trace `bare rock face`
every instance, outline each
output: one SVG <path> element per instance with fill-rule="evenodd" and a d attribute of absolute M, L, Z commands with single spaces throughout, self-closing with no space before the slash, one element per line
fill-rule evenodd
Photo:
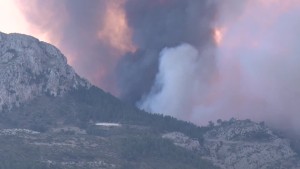
<path fill-rule="evenodd" d="M 59 96 L 64 94 L 67 91 L 81 87 L 90 87 L 89 82 L 79 77 L 71 67 L 67 64 L 67 60 L 59 50 L 53 46 L 44 42 L 42 42 L 35 38 L 29 36 L 18 34 L 5 34 L 0 32 L 0 112 L 4 109 L 10 109 L 14 106 L 18 106 L 21 103 L 43 94 L 47 94 L 55 96 Z"/>

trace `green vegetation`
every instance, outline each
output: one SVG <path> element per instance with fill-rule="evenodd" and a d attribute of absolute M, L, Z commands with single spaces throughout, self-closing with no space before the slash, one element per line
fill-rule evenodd
<path fill-rule="evenodd" d="M 88 90 L 82 89 L 72 91 L 62 97 L 41 96 L 28 103 L 9 111 L 2 113 L 1 116 L 0 122 L 8 126 L 17 126 L 43 132 L 47 131 L 49 128 L 57 126 L 61 123 L 65 125 L 74 125 L 84 129 L 87 129 L 90 125 L 94 125 L 95 122 L 116 122 L 124 124 L 139 125 L 151 127 L 152 130 L 159 133 L 177 131 L 184 133 L 190 137 L 202 140 L 203 133 L 207 131 L 208 127 L 199 127 L 187 122 L 181 121 L 169 116 L 165 116 L 158 114 L 152 114 L 139 110 L 133 106 L 124 103 L 112 96 L 95 87 L 93 87 Z"/>
<path fill-rule="evenodd" d="M 83 168 L 88 169 L 99 168 L 98 164 L 88 165 L 84 163 L 98 161 L 103 161 L 108 164 L 116 164 L 117 168 L 126 169 L 184 169 L 206 169 L 215 168 L 209 163 L 201 159 L 199 154 L 176 146 L 171 142 L 160 137 L 163 133 L 176 131 L 181 132 L 190 137 L 202 141 L 203 135 L 210 127 L 199 127 L 187 122 L 180 121 L 174 118 L 157 114 L 150 114 L 140 110 L 131 105 L 123 103 L 119 100 L 112 96 L 95 87 L 89 89 L 80 89 L 71 91 L 63 96 L 57 97 L 53 97 L 49 95 L 40 96 L 29 102 L 13 109 L 4 111 L 0 115 L 0 124 L 2 128 L 26 128 L 41 132 L 38 136 L 33 137 L 1 136 L 0 148 L 2 152 L 0 159 L 0 167 L 13 169 L 24 168 L 55 168 L 59 169 L 70 168 Z M 61 132 L 55 133 L 50 132 L 52 128 L 58 128 L 64 126 L 76 126 L 86 131 L 87 135 L 79 134 L 75 132 L 61 130 Z M 102 128 L 94 124 L 98 122 L 112 122 L 121 123 L 123 127 L 111 128 Z M 56 163 L 47 164 L 45 160 L 55 161 Z M 81 164 L 73 163 L 78 161 L 84 162 Z M 30 143 L 34 142 L 41 143 L 36 145 Z M 67 165 L 62 163 L 64 162 L 71 162 Z"/>

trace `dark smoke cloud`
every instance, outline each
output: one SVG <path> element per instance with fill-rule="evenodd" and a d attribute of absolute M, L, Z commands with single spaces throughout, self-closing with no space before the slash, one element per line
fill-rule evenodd
<path fill-rule="evenodd" d="M 98 33 L 105 24 L 105 12 L 110 2 L 121 2 L 122 0 L 100 0 L 96 1 L 66 0 L 42 1 L 43 0 L 25 1 L 19 0 L 20 7 L 28 20 L 34 28 L 40 32 L 45 33 L 56 41 L 58 45 L 67 55 L 69 61 L 79 74 L 87 78 L 100 87 L 116 95 L 129 102 L 134 103 L 142 98 L 141 97 L 149 92 L 153 83 L 158 70 L 158 64 L 159 54 L 162 49 L 166 47 L 173 47 L 183 43 L 188 43 L 200 50 L 211 44 L 211 29 L 216 7 L 210 0 L 124 0 L 124 11 L 127 19 L 128 25 L 132 33 L 131 39 L 137 50 L 133 52 L 125 54 L 115 53 L 115 48 L 99 38 Z"/>
<path fill-rule="evenodd" d="M 118 68 L 118 84 L 122 90 L 121 97 L 133 103 L 141 99 L 143 95 L 148 94 L 154 82 L 155 76 L 158 70 L 158 66 L 159 54 L 162 49 L 166 47 L 174 47 L 182 43 L 188 43 L 196 47 L 200 50 L 212 44 L 211 41 L 212 24 L 215 16 L 215 4 L 208 0 L 184 0 L 129 0 L 125 7 L 129 25 L 132 29 L 133 33 L 132 38 L 133 42 L 138 45 L 139 49 L 137 52 L 128 54 L 120 61 Z"/>

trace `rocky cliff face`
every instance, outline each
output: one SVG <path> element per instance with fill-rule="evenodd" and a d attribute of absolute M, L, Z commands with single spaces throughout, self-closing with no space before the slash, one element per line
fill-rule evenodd
<path fill-rule="evenodd" d="M 90 85 L 87 81 L 79 77 L 71 67 L 67 63 L 66 59 L 58 49 L 51 45 L 29 36 L 18 34 L 5 34 L 0 32 L 0 107 L 0 111 L 4 109 L 11 109 L 14 105 L 17 106 L 21 103 L 29 100 L 36 96 L 47 94 L 55 96 L 58 96 L 73 88 L 84 87 L 89 87 Z"/>

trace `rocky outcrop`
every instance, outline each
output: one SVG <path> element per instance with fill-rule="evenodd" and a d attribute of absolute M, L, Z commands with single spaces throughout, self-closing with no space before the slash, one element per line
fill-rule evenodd
<path fill-rule="evenodd" d="M 5 34 L 0 32 L 0 107 L 0 111 L 4 109 L 9 109 L 35 97 L 43 94 L 47 94 L 55 96 L 59 96 L 63 94 L 67 91 L 81 87 L 88 87 L 91 85 L 87 81 L 79 77 L 71 67 L 67 64 L 67 60 L 59 50 L 53 46 L 44 42 L 42 42 L 35 38 L 29 36 L 18 34 Z"/>
<path fill-rule="evenodd" d="M 268 127 L 261 123 L 262 124 L 255 123 L 249 120 L 231 120 L 213 127 L 204 135 L 204 142 L 201 144 L 195 140 L 184 135 L 184 134 L 176 132 L 163 135 L 163 137 L 172 140 L 175 145 L 191 150 L 197 150 L 203 154 L 202 158 L 206 159 L 223 169 L 270 169 L 268 168 L 277 169 L 283 169 L 290 168 L 299 169 L 300 167 L 299 158 L 290 145 L 289 140 L 281 138 L 272 132 Z"/>
<path fill-rule="evenodd" d="M 178 132 L 170 132 L 172 133 L 167 133 L 162 135 L 162 138 L 171 140 L 177 146 L 179 146 L 189 150 L 195 150 L 200 151 L 201 149 L 201 148 L 200 144 L 198 140 L 193 140 L 195 139 L 190 138 L 182 133 Z"/>
<path fill-rule="evenodd" d="M 228 168 L 237 169 L 241 168 L 248 169 L 254 169 L 261 168 L 259 169 L 276 168 L 291 168 L 296 165 L 292 162 L 296 157 L 296 153 L 292 149 L 288 140 L 280 138 L 276 135 L 268 128 L 263 124 L 258 124 L 253 122 L 249 120 L 239 121 L 241 120 L 232 120 L 227 122 L 223 122 L 220 126 L 217 126 L 205 135 L 205 141 L 204 146 L 209 152 L 209 156 L 206 158 L 209 159 L 223 168 Z M 291 161 L 290 165 L 288 161 Z"/>

